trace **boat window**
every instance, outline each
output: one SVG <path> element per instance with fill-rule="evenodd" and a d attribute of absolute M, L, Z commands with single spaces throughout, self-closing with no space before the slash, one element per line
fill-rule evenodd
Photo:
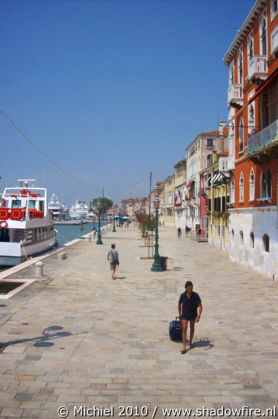
<path fill-rule="evenodd" d="M 39 201 L 39 209 L 40 211 L 44 211 L 44 202 L 43 201 Z"/>
<path fill-rule="evenodd" d="M 35 209 L 36 207 L 36 201 L 34 200 L 29 200 L 29 209 Z"/>
<path fill-rule="evenodd" d="M 20 208 L 21 206 L 21 200 L 12 200 L 12 204 L 11 207 L 14 208 Z"/>

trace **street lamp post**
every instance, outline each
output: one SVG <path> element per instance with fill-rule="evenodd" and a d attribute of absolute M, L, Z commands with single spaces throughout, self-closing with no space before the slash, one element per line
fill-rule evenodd
<path fill-rule="evenodd" d="M 115 223 L 115 209 L 113 212 L 113 228 L 112 232 L 116 232 Z"/>
<path fill-rule="evenodd" d="M 96 244 L 101 245 L 103 244 L 101 237 L 101 222 L 100 218 L 101 204 L 99 199 L 98 204 L 98 237 L 96 243 Z"/>
<path fill-rule="evenodd" d="M 153 202 L 155 210 L 155 245 L 154 260 L 153 264 L 151 268 L 151 271 L 159 272 L 162 271 L 161 263 L 160 262 L 160 258 L 158 250 L 159 246 L 158 241 L 159 237 L 158 232 L 158 213 L 160 202 L 159 195 L 160 191 L 157 185 L 154 189 L 155 198 Z"/>

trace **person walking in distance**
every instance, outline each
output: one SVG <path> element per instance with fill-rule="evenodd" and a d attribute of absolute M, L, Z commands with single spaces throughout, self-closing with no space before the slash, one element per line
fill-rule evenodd
<path fill-rule="evenodd" d="M 183 348 L 181 351 L 182 355 L 186 353 L 186 344 L 187 330 L 188 322 L 190 322 L 190 338 L 189 343 L 192 348 L 192 339 L 193 341 L 195 323 L 198 323 L 200 319 L 202 311 L 202 307 L 201 300 L 198 294 L 193 291 L 193 285 L 191 281 L 187 281 L 185 284 L 185 292 L 180 295 L 178 306 L 178 313 L 181 320 L 182 326 L 182 336 Z M 198 312 L 198 308 L 199 310 L 199 315 Z"/>
<path fill-rule="evenodd" d="M 111 248 L 107 255 L 107 260 L 109 261 L 113 280 L 117 278 L 115 276 L 116 266 L 119 265 L 119 258 L 118 251 L 114 249 L 116 248 L 115 244 L 111 244 Z"/>
<path fill-rule="evenodd" d="M 180 227 L 179 226 L 177 232 L 178 236 L 179 240 L 181 238 L 181 234 L 182 232 Z"/>

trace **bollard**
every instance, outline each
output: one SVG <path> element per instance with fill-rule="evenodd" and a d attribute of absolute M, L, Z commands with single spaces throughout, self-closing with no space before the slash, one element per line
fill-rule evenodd
<path fill-rule="evenodd" d="M 66 259 L 67 255 L 65 251 L 60 252 L 58 253 L 58 257 L 61 261 L 62 260 Z"/>
<path fill-rule="evenodd" d="M 35 269 L 36 277 L 42 277 L 43 275 L 43 263 L 41 262 L 37 262 L 35 265 Z"/>

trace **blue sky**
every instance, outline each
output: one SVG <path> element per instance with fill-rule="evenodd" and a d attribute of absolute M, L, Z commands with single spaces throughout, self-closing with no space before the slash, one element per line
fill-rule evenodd
<path fill-rule="evenodd" d="M 185 148 L 199 132 L 217 129 L 219 120 L 227 119 L 227 93 L 228 71 L 222 59 L 255 2 L 250 0 L 134 0 L 37 0 L 30 1 L 0 0 L 0 48 L 1 64 L 0 68 L 1 86 L 0 106 L 33 143 L 74 177 L 90 187 L 83 186 L 63 174 L 41 155 L 0 115 L 1 145 L 1 188 L 14 185 L 17 178 L 27 177 L 36 178 L 38 185 L 46 186 L 68 205 L 79 199 L 87 200 L 100 195 L 103 187 L 106 195 L 116 201 L 128 197 L 145 196 L 148 191 L 148 174 L 152 170 L 154 181 L 163 180 L 173 172 L 173 164 L 185 157 Z"/>

